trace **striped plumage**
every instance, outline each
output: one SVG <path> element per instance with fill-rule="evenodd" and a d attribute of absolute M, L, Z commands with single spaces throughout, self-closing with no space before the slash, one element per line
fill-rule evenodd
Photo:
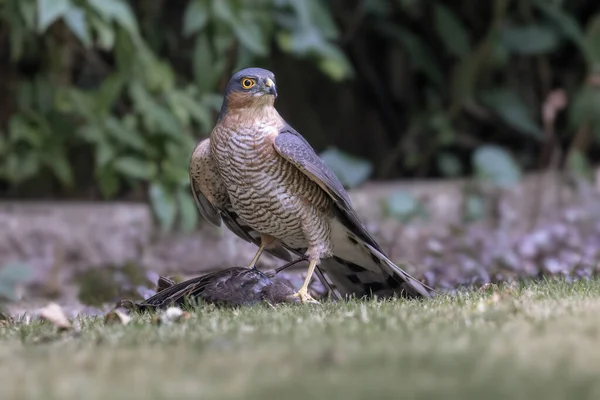
<path fill-rule="evenodd" d="M 306 290 L 313 269 L 318 263 L 340 295 L 370 296 L 374 294 L 384 297 L 400 294 L 411 297 L 430 296 L 430 290 L 413 278 L 389 260 L 379 246 L 368 233 L 354 211 L 348 196 L 336 176 L 322 161 L 302 136 L 287 124 L 273 106 L 276 95 L 273 73 L 262 69 L 253 68 L 237 72 L 229 82 L 219 119 L 208 140 L 200 143 L 193 154 L 191 165 L 192 187 L 202 214 L 217 225 L 222 217 L 228 227 L 240 236 L 259 244 L 280 257 L 287 251 L 309 257 L 309 271 L 307 279 L 297 294 L 302 301 L 312 301 Z M 260 249 L 251 266 L 260 254 Z"/>
<path fill-rule="evenodd" d="M 293 165 L 278 155 L 273 145 L 273 141 L 281 128 L 283 122 L 273 107 L 268 107 L 263 114 L 242 110 L 231 116 L 224 116 L 211 134 L 211 154 L 222 172 L 221 176 L 228 193 L 233 208 L 247 224 L 262 233 L 278 239 L 293 248 L 306 247 L 306 241 L 316 246 L 327 241 L 329 234 L 327 219 L 331 213 L 332 201 L 323 190 Z"/>

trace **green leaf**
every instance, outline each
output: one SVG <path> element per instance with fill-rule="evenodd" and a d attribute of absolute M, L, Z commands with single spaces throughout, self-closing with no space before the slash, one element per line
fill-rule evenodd
<path fill-rule="evenodd" d="M 41 163 L 38 153 L 32 152 L 30 151 L 21 156 L 15 153 L 9 153 L 3 161 L 5 170 L 4 174 L 9 181 L 17 184 L 25 181 L 40 173 Z"/>
<path fill-rule="evenodd" d="M 569 109 L 569 122 L 570 126 L 576 129 L 589 124 L 596 135 L 597 139 L 600 140 L 600 113 L 597 111 L 600 110 L 600 89 L 590 85 L 585 85 L 574 95 L 574 99 L 572 105 Z"/>
<path fill-rule="evenodd" d="M 185 232 L 190 232 L 194 230 L 197 224 L 198 220 L 198 213 L 196 205 L 194 199 L 193 199 L 189 190 L 179 190 L 177 193 L 180 215 L 180 223 L 181 229 Z"/>
<path fill-rule="evenodd" d="M 505 188 L 517 183 L 521 179 L 522 173 L 520 168 L 508 151 L 499 146 L 493 145 L 484 145 L 477 148 L 473 155 L 472 162 L 473 168 L 478 178 L 492 183 L 498 187 Z"/>
<path fill-rule="evenodd" d="M 185 157 L 180 155 L 177 159 L 173 154 L 169 154 L 169 159 L 162 163 L 161 168 L 162 176 L 164 176 L 164 181 L 179 186 L 189 186 L 189 173 L 188 150 L 186 147 Z"/>
<path fill-rule="evenodd" d="M 99 186 L 100 191 L 103 197 L 107 199 L 112 197 L 117 194 L 120 188 L 120 182 L 118 177 L 116 173 L 112 170 L 108 168 L 102 168 L 96 171 L 97 182 Z"/>
<path fill-rule="evenodd" d="M 72 7 L 64 16 L 63 18 L 66 24 L 80 41 L 82 42 L 85 47 L 91 47 L 92 41 L 89 31 L 84 10 L 78 7 Z"/>
<path fill-rule="evenodd" d="M 442 112 L 428 112 L 427 118 L 429 125 L 436 133 L 436 140 L 439 146 L 446 146 L 455 144 L 457 134 L 454 129 L 452 123 L 446 114 Z"/>
<path fill-rule="evenodd" d="M 555 23 L 562 32 L 563 35 L 568 38 L 580 47 L 583 45 L 584 34 L 576 18 L 572 15 L 560 8 L 556 3 L 550 2 L 547 0 L 532 0 L 533 4 L 551 21 Z"/>
<path fill-rule="evenodd" d="M 129 5 L 122 0 L 87 0 L 91 7 L 95 9 L 102 17 L 109 21 L 115 21 L 132 35 L 137 37 L 139 31 L 137 21 Z"/>
<path fill-rule="evenodd" d="M 86 120 L 91 121 L 95 120 L 96 116 L 96 111 L 94 105 L 94 99 L 92 93 L 85 92 L 72 87 L 66 87 L 62 88 L 58 88 L 54 101 L 54 106 L 59 110 L 63 112 L 73 113 L 77 113 L 79 117 L 84 117 Z"/>
<path fill-rule="evenodd" d="M 181 126 L 178 120 L 164 107 L 155 102 L 152 97 L 140 83 L 135 83 L 130 86 L 129 91 L 130 95 L 133 99 L 135 108 L 143 118 L 144 125 L 151 133 L 160 133 L 178 137 L 180 136 Z"/>
<path fill-rule="evenodd" d="M 523 26 L 506 26 L 502 31 L 502 43 L 511 51 L 518 54 L 529 55 L 533 55 L 546 54 L 555 51 L 558 47 L 560 43 L 560 38 L 556 31 L 547 25 L 533 24 Z"/>
<path fill-rule="evenodd" d="M 443 83 L 443 75 L 427 43 L 419 36 L 401 27 L 387 23 L 383 23 L 378 25 L 377 29 L 384 35 L 389 37 L 399 43 L 405 51 L 414 69 L 422 72 L 433 82 L 437 84 Z"/>
<path fill-rule="evenodd" d="M 116 170 L 120 172 L 129 178 L 149 180 L 155 177 L 157 170 L 157 166 L 152 162 L 129 156 L 124 156 L 114 161 L 113 166 Z"/>
<path fill-rule="evenodd" d="M 72 169 L 67 158 L 65 154 L 56 154 L 51 157 L 51 159 L 46 161 L 48 168 L 52 170 L 57 179 L 66 187 L 72 187 L 74 182 L 74 178 Z"/>
<path fill-rule="evenodd" d="M 184 112 L 200 124 L 202 130 L 208 132 L 212 129 L 213 121 L 210 111 L 206 106 L 195 99 L 187 93 L 180 91 L 175 91 L 170 93 L 169 98 L 172 112 L 176 114 L 180 113 L 180 120 L 188 119 L 182 116 Z"/>
<path fill-rule="evenodd" d="M 341 50 L 331 44 L 331 47 L 328 46 L 327 52 L 323 54 L 318 64 L 320 69 L 333 80 L 340 81 L 353 75 L 353 69 L 351 64 Z"/>
<path fill-rule="evenodd" d="M 294 1 L 295 5 L 306 5 L 308 8 L 309 17 L 312 25 L 318 29 L 323 37 L 328 40 L 334 40 L 338 39 L 339 33 L 338 29 L 333 17 L 333 14 L 330 7 L 327 3 L 320 0 L 307 0 L 305 1 Z"/>
<path fill-rule="evenodd" d="M 22 110 L 31 110 L 34 106 L 34 86 L 32 81 L 28 80 L 23 81 L 18 83 L 16 87 L 16 94 L 15 99 L 19 109 Z"/>
<path fill-rule="evenodd" d="M 191 0 L 188 5 L 185 11 L 184 17 L 183 28 L 183 35 L 188 37 L 202 30 L 206 25 L 208 21 L 209 13 L 208 8 L 204 0 Z"/>
<path fill-rule="evenodd" d="M 24 23 L 24 27 L 26 31 L 35 31 L 37 22 L 37 12 L 38 6 L 37 2 L 31 1 L 17 1 L 18 10 L 18 14 L 22 19 Z M 8 16 L 9 19 L 17 19 L 18 17 L 16 13 L 10 14 Z M 2 3 L 0 0 L 0 4 Z"/>
<path fill-rule="evenodd" d="M 38 20 L 37 29 L 38 33 L 42 33 L 58 19 L 67 13 L 71 6 L 71 0 L 37 0 L 38 12 Z"/>
<path fill-rule="evenodd" d="M 462 164 L 460 160 L 456 155 L 449 153 L 443 152 L 438 156 L 437 161 L 438 168 L 442 174 L 446 177 L 452 177 L 450 178 L 461 176 L 463 173 L 463 168 Z"/>
<path fill-rule="evenodd" d="M 195 81 L 199 91 L 201 94 L 212 91 L 215 89 L 219 78 L 224 71 L 226 66 L 224 59 L 212 56 L 213 54 L 207 34 L 200 34 L 196 40 L 193 55 L 193 65 Z"/>
<path fill-rule="evenodd" d="M 584 41 L 584 47 L 587 63 L 588 61 L 588 67 L 592 72 L 596 73 L 600 72 L 600 15 L 596 14 L 588 23 Z"/>
<path fill-rule="evenodd" d="M 23 57 L 25 46 L 27 39 L 27 34 L 25 29 L 21 26 L 17 25 L 12 27 L 10 33 L 9 37 L 10 49 L 10 58 L 11 62 L 15 63 Z"/>
<path fill-rule="evenodd" d="M 34 79 L 35 97 L 35 101 L 38 111 L 45 113 L 49 113 L 52 111 L 53 107 L 55 91 L 56 90 L 55 83 L 51 82 L 50 78 L 39 75 Z"/>
<path fill-rule="evenodd" d="M 8 263 L 0 269 L 0 297 L 10 300 L 17 301 L 17 294 L 16 290 L 18 285 L 23 283 L 30 279 L 33 275 L 31 267 L 29 265 L 21 263 Z"/>
<path fill-rule="evenodd" d="M 107 139 L 114 143 L 124 144 L 126 148 L 136 150 L 141 152 L 146 149 L 148 145 L 141 134 L 137 131 L 132 129 L 126 125 L 123 121 L 119 120 L 112 116 L 109 116 L 104 122 L 104 126 L 108 137 Z"/>
<path fill-rule="evenodd" d="M 323 160 L 332 170 L 337 176 L 341 183 L 348 188 L 352 188 L 357 186 L 367 180 L 372 173 L 373 167 L 370 162 L 347 154 L 335 148 L 331 147 L 322 152 L 320 156 Z"/>
<path fill-rule="evenodd" d="M 7 143 L 6 136 L 4 131 L 0 130 L 0 160 L 6 154 L 9 148 L 8 144 Z"/>
<path fill-rule="evenodd" d="M 34 128 L 28 119 L 22 114 L 14 114 L 9 120 L 8 133 L 9 131 L 9 138 L 12 143 L 23 142 L 28 144 L 34 148 L 41 148 L 44 143 L 44 139 L 43 132 L 39 129 Z"/>
<path fill-rule="evenodd" d="M 450 8 L 439 2 L 434 5 L 433 11 L 434 21 L 434 26 L 439 37 L 444 44 L 447 51 L 454 56 L 459 57 L 469 52 L 470 50 L 470 41 L 468 32 L 463 23 L 457 17 Z"/>
<path fill-rule="evenodd" d="M 268 50 L 265 38 L 260 26 L 246 23 L 237 23 L 232 27 L 236 37 L 242 45 L 255 54 L 260 56 L 264 56 L 268 54 Z"/>
<path fill-rule="evenodd" d="M 112 50 L 115 43 L 116 37 L 116 33 L 112 25 L 108 23 L 99 17 L 92 14 L 91 19 L 91 24 L 96 34 L 96 46 L 103 50 L 108 51 Z"/>
<path fill-rule="evenodd" d="M 165 188 L 161 183 L 155 182 L 150 185 L 149 192 L 150 203 L 162 229 L 166 231 L 170 230 L 173 226 L 177 213 L 177 205 L 175 197 L 169 189 Z"/>
<path fill-rule="evenodd" d="M 109 114 L 112 110 L 114 104 L 120 97 L 125 84 L 123 77 L 119 74 L 113 73 L 104 79 L 101 84 L 95 97 L 97 111 L 102 114 Z"/>
<path fill-rule="evenodd" d="M 588 159 L 585 154 L 578 150 L 573 150 L 575 151 L 570 152 L 567 158 L 566 163 L 567 169 L 572 172 L 576 175 L 584 178 L 592 182 L 594 178 L 594 168 Z"/>
<path fill-rule="evenodd" d="M 96 148 L 96 155 L 95 153 L 96 165 L 98 167 L 103 167 L 110 163 L 116 156 L 116 152 L 114 147 L 110 144 L 104 140 L 97 143 Z M 100 129 L 94 126 L 94 129 L 89 129 L 86 131 L 91 132 L 96 131 L 102 133 Z"/>
<path fill-rule="evenodd" d="M 267 55 L 268 51 L 265 38 L 260 25 L 251 20 L 239 18 L 234 11 L 229 1 L 224 0 L 213 2 L 213 11 L 216 18 L 226 24 L 230 28 L 241 45 L 245 47 L 253 53 L 259 55 Z"/>
<path fill-rule="evenodd" d="M 503 121 L 519 132 L 527 134 L 538 139 L 542 137 L 542 132 L 540 128 L 531 116 L 531 112 L 525 103 L 517 93 L 509 89 L 502 88 L 485 92 L 480 96 L 484 104 L 494 110 Z"/>

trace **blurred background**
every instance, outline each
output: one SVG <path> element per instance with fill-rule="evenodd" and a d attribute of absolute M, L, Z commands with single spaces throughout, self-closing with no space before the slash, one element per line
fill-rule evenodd
<path fill-rule="evenodd" d="M 0 0 L 0 227 L 0 265 L 30 265 L 44 294 L 55 295 L 63 291 L 65 279 L 102 268 L 122 275 L 124 270 L 190 273 L 240 263 L 253 249 L 200 221 L 189 188 L 188 161 L 195 144 L 210 133 L 222 100 L 221 93 L 232 72 L 247 66 L 262 66 L 275 72 L 280 94 L 276 104 L 282 115 L 309 140 L 350 190 L 361 215 L 395 258 L 403 257 L 418 265 L 413 272 L 442 287 L 502 280 L 509 276 L 594 275 L 600 248 L 595 167 L 600 147 L 600 6 L 592 0 L 153 0 Z M 91 281 L 100 282 L 99 272 L 93 272 Z"/>

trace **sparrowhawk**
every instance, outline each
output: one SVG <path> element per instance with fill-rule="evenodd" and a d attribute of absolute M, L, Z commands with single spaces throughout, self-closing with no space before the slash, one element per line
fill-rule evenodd
<path fill-rule="evenodd" d="M 289 261 L 290 254 L 306 256 L 309 262 L 307 275 L 302 286 L 295 294 L 302 302 L 315 302 L 308 292 L 308 285 L 317 266 L 324 271 L 330 281 L 341 295 L 390 297 L 396 294 L 408 297 L 431 297 L 431 290 L 390 261 L 382 249 L 366 230 L 353 208 L 348 195 L 337 177 L 318 156 L 308 142 L 282 118 L 273 105 L 277 94 L 274 73 L 260 68 L 248 68 L 235 73 L 226 86 L 224 99 L 216 124 L 209 138 L 199 143 L 193 153 L 190 165 L 190 173 L 192 190 L 201 214 L 218 227 L 222 220 L 228 228 L 242 238 L 258 245 L 259 249 L 249 265 L 252 269 L 264 250 Z"/>

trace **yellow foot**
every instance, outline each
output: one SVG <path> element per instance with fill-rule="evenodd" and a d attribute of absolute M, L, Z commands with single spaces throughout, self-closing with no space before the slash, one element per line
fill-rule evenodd
<path fill-rule="evenodd" d="M 293 301 L 299 301 L 304 304 L 321 304 L 316 300 L 306 291 L 299 291 L 289 296 L 291 297 Z"/>

